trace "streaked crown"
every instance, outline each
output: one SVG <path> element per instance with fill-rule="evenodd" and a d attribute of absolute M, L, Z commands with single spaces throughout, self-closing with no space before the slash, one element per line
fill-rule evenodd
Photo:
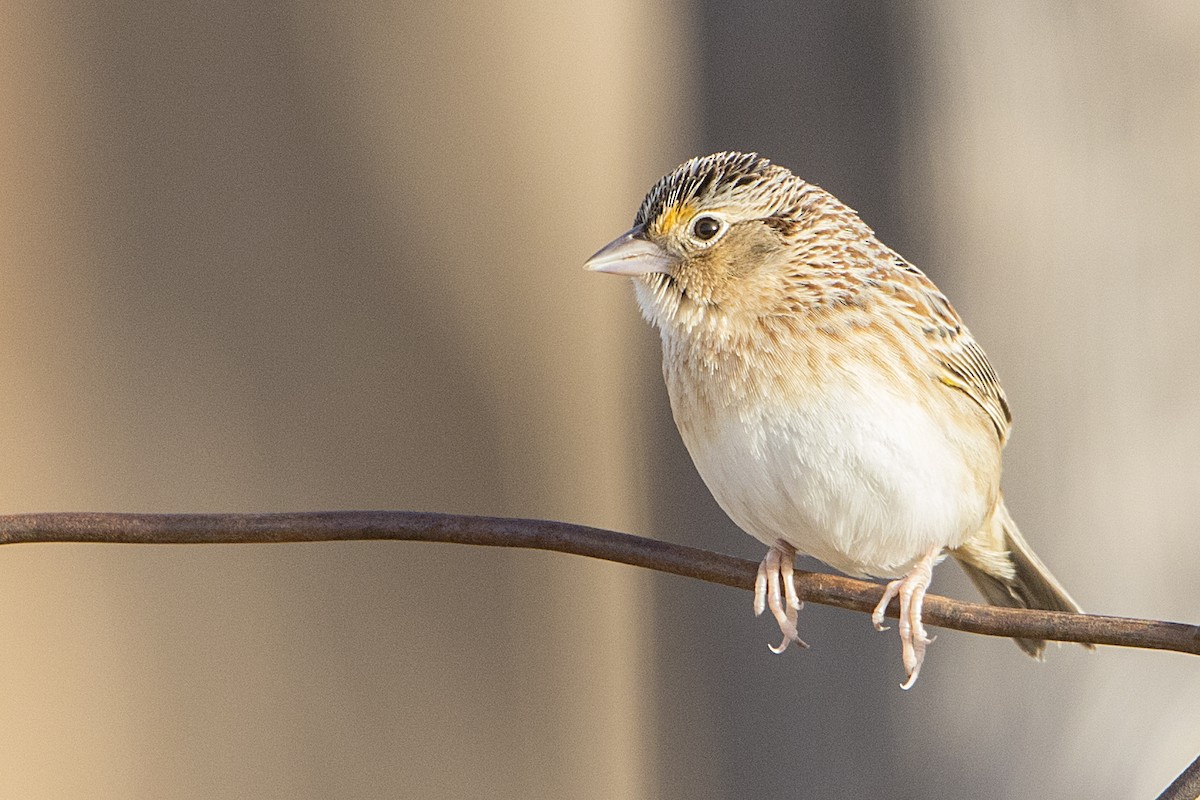
<path fill-rule="evenodd" d="M 773 164 L 756 153 L 727 151 L 690 159 L 659 180 L 646 195 L 635 217 L 635 223 L 665 231 L 699 208 L 711 208 L 730 205 L 761 210 L 763 217 L 776 214 L 797 203 L 808 185 L 785 168 Z"/>

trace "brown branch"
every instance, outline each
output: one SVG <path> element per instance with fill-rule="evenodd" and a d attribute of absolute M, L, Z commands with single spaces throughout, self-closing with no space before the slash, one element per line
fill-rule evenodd
<path fill-rule="evenodd" d="M 1156 800 L 1195 800 L 1200 797 L 1200 756 L 1186 769 L 1160 794 Z"/>
<path fill-rule="evenodd" d="M 0 544 L 67 542 L 125 544 L 228 544 L 380 540 L 425 541 L 557 551 L 629 564 L 752 591 L 758 564 L 726 555 L 605 530 L 560 522 L 397 511 L 347 511 L 270 514 L 192 514 L 53 513 L 0 516 Z M 1200 655 L 1200 627 L 1180 623 L 982 606 L 930 595 L 925 599 L 924 620 L 931 625 L 994 636 L 1029 638 L 1175 651 Z M 870 613 L 881 595 L 880 585 L 835 575 L 797 570 L 797 586 L 804 600 Z M 1200 792 L 1200 757 L 1159 796 L 1158 800 L 1189 800 Z M 888 609 L 889 616 L 898 616 L 895 601 Z"/>
<path fill-rule="evenodd" d="M 752 590 L 757 567 L 753 562 L 707 551 L 611 531 L 560 522 L 397 511 L 344 511 L 268 514 L 171 514 L 59 513 L 0 516 L 0 544 L 65 542 L 151 544 L 269 543 L 374 540 L 424 541 L 551 550 L 624 563 L 747 590 Z M 992 636 L 1028 638 L 1164 650 L 1200 655 L 1200 627 L 1180 623 L 984 606 L 931 595 L 925 599 L 924 618 L 927 624 Z M 864 612 L 871 611 L 881 595 L 880 585 L 835 575 L 797 570 L 797 586 L 804 600 Z M 888 615 L 897 617 L 895 600 Z"/>

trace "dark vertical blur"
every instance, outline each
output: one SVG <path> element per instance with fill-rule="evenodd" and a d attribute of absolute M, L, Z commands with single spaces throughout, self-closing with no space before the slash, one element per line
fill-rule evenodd
<path fill-rule="evenodd" d="M 916 91 L 910 17 L 896 4 L 822 1 L 802 3 L 770 2 L 750 6 L 702 0 L 698 4 L 699 71 L 695 95 L 704 150 L 726 149 L 757 150 L 862 209 L 881 228 L 895 228 L 899 221 L 893 212 L 901 195 L 902 144 Z"/>
<path fill-rule="evenodd" d="M 665 751 L 677 759 L 667 763 L 664 795 L 677 798 L 695 797 L 718 785 L 729 796 L 785 796 L 801 785 L 814 797 L 882 796 L 893 783 L 902 758 L 889 744 L 898 731 L 880 711 L 896 693 L 895 642 L 874 632 L 862 616 L 810 606 L 801 614 L 801 632 L 813 649 L 775 657 L 766 646 L 777 634 L 772 623 L 751 617 L 750 597 L 704 586 L 664 581 L 664 615 L 659 625 L 682 634 L 688 647 L 669 651 L 661 671 L 662 703 L 669 705 L 673 732 L 710 732 L 712 743 L 697 747 L 691 737 L 681 736 L 686 745 Z M 901 238 L 902 144 L 915 89 L 908 17 L 893 4 L 835 2 L 735 4 L 702 0 L 696 4 L 697 61 L 694 95 L 700 130 L 696 154 L 728 149 L 757 151 L 851 203 L 890 242 Z M 758 560 L 763 547 L 734 526 L 710 498 L 673 430 L 664 402 L 656 406 L 665 433 L 655 474 L 665 482 L 656 493 L 656 524 L 664 537 Z"/>

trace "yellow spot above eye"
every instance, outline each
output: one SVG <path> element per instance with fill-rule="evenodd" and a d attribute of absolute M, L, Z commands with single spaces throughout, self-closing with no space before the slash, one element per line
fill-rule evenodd
<path fill-rule="evenodd" d="M 666 207 L 652 223 L 652 233 L 656 235 L 664 235 L 676 228 L 679 224 L 690 219 L 698 209 L 691 201 Z"/>

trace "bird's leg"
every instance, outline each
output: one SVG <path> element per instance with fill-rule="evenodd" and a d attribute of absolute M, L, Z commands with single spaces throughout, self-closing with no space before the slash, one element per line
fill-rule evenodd
<path fill-rule="evenodd" d="M 769 550 L 760 564 L 756 578 L 754 608 L 756 615 L 760 615 L 769 607 L 782 631 L 783 639 L 779 647 L 769 646 L 774 653 L 781 653 L 793 642 L 802 647 L 809 647 L 797 634 L 798 612 L 802 607 L 794 581 L 794 562 L 797 552 L 793 546 L 779 539 Z"/>
<path fill-rule="evenodd" d="M 932 569 L 942 549 L 938 547 L 931 550 L 917 562 L 906 576 L 888 583 L 881 599 L 872 614 L 872 620 L 877 630 L 886 630 L 883 620 L 888 605 L 893 598 L 898 596 L 900 601 L 899 622 L 899 633 L 902 643 L 902 661 L 908 677 L 902 688 L 906 690 L 912 687 L 917 679 L 923 662 L 927 645 L 933 641 L 927 634 L 922 622 L 923 599 L 932 579 Z"/>

